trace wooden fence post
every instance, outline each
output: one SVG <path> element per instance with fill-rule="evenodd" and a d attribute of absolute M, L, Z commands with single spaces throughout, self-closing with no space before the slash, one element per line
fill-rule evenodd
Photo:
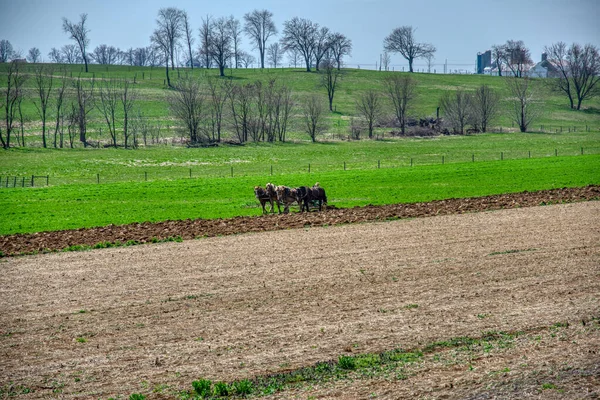
<path fill-rule="evenodd" d="M 34 187 L 34 175 L 32 175 L 31 182 L 31 187 Z"/>

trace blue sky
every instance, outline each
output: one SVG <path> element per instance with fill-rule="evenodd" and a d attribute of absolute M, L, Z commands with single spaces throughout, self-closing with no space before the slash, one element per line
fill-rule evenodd
<path fill-rule="evenodd" d="M 296 1 L 274 0 L 247 1 L 237 0 L 204 1 L 192 0 L 173 1 L 161 0 L 0 0 L 0 39 L 8 39 L 24 56 L 31 47 L 38 47 L 45 59 L 51 47 L 59 47 L 71 42 L 62 31 L 62 16 L 77 22 L 80 13 L 87 13 L 90 32 L 91 49 L 100 44 L 109 44 L 123 49 L 148 45 L 159 8 L 172 6 L 187 10 L 196 34 L 203 16 L 209 14 L 215 17 L 232 15 L 241 20 L 244 14 L 255 9 L 267 9 L 273 12 L 277 27 L 281 31 L 283 22 L 296 16 L 306 18 L 344 34 L 354 42 L 353 56 L 345 60 L 349 66 L 373 67 L 382 51 L 383 39 L 396 27 L 407 25 L 415 27 L 418 41 L 428 42 L 436 46 L 435 64 L 439 70 L 446 59 L 452 69 L 474 69 L 477 53 L 509 39 L 522 40 L 530 48 L 534 61 L 538 61 L 544 46 L 558 41 L 596 44 L 600 48 L 600 0 L 432 0 L 426 1 L 410 0 L 306 0 Z M 399 55 L 392 55 L 392 63 L 398 69 L 407 64 Z M 244 38 L 243 47 L 254 54 L 248 40 Z M 417 62 L 417 68 L 424 68 L 424 62 Z"/>

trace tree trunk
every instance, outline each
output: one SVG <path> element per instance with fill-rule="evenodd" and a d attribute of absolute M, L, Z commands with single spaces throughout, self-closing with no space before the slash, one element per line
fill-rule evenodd
<path fill-rule="evenodd" d="M 167 83 L 168 87 L 172 87 L 171 85 L 169 73 L 169 64 L 167 59 L 166 68 L 166 73 Z"/>
<path fill-rule="evenodd" d="M 43 144 L 43 148 L 47 148 L 46 133 L 46 114 L 44 109 L 42 119 L 42 134 Z"/>

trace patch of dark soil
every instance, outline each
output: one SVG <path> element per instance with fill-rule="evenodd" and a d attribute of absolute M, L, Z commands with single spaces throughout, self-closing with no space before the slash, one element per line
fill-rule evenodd
<path fill-rule="evenodd" d="M 338 208 L 330 205 L 326 212 L 294 213 L 282 215 L 273 215 L 238 217 L 228 219 L 167 221 L 155 223 L 147 222 L 116 226 L 112 225 L 101 227 L 0 236 L 0 255 L 7 256 L 38 252 L 56 251 L 76 245 L 93 246 L 102 242 L 121 242 L 134 241 L 145 243 L 179 236 L 184 239 L 253 232 L 300 228 L 307 226 L 322 226 L 383 220 L 466 213 L 552 204 L 594 200 L 600 199 L 600 186 L 589 186 L 580 188 L 565 188 L 540 191 L 495 195 L 472 198 L 439 200 L 425 203 L 400 204 L 377 206 L 370 205 L 351 208 Z"/>

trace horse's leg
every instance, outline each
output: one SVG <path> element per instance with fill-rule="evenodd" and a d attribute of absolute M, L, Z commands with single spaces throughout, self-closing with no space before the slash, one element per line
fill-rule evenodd
<path fill-rule="evenodd" d="M 270 199 L 269 200 L 271 207 L 271 213 L 274 213 L 274 206 L 273 201 L 274 200 Z"/>

